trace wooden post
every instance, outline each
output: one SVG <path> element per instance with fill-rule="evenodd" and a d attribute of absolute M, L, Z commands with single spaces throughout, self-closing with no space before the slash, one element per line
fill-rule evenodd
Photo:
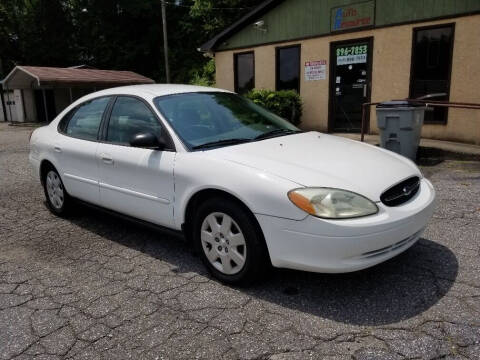
<path fill-rule="evenodd" d="M 45 118 L 46 122 L 49 123 L 48 112 L 46 98 L 45 89 L 42 89 L 42 93 L 44 106 Z"/>

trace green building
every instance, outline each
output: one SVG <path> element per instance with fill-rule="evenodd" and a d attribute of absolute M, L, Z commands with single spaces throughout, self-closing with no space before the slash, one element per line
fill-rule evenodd
<path fill-rule="evenodd" d="M 304 102 L 303 128 L 332 132 L 359 132 L 361 123 L 361 104 L 395 99 L 414 98 L 435 94 L 435 100 L 446 100 L 458 102 L 480 103 L 480 61 L 480 0 L 371 0 L 367 1 L 343 0 L 268 0 L 202 46 L 200 50 L 214 54 L 217 71 L 217 86 L 242 93 L 253 88 L 294 89 L 299 92 Z M 426 115 L 422 137 L 468 142 L 480 144 L 480 111 L 474 110 L 437 108 Z M 368 123 L 370 132 L 377 133 L 375 113 L 372 108 Z"/>

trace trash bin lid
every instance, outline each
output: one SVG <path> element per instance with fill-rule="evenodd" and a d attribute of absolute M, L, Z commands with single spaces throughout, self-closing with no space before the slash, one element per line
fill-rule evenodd
<path fill-rule="evenodd" d="M 425 107 L 425 105 L 421 103 L 417 102 L 409 101 L 405 100 L 402 100 L 398 101 L 392 101 L 382 102 L 375 107 L 380 108 L 397 108 L 416 107 Z"/>

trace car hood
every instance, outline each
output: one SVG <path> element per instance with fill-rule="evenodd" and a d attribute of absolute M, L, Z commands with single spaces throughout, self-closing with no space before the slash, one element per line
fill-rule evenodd
<path fill-rule="evenodd" d="M 344 189 L 361 194 L 376 202 L 380 201 L 380 195 L 391 186 L 411 176 L 421 176 L 420 172 L 413 162 L 392 152 L 367 144 L 339 137 L 311 131 L 304 133 L 273 138 L 255 142 L 220 148 L 208 151 L 209 155 L 266 172 L 291 181 L 301 186 L 310 187 L 330 187 Z"/>

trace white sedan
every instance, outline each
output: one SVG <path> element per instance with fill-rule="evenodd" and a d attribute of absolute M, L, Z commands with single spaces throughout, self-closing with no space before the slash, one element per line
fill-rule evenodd
<path fill-rule="evenodd" d="M 182 231 L 200 253 L 205 264 L 214 276 L 227 283 L 249 283 L 268 266 L 329 273 L 351 272 L 375 265 L 402 253 L 419 239 L 433 213 L 435 193 L 433 186 L 410 160 L 385 150 L 369 145 L 313 131 L 303 132 L 284 120 L 234 93 L 218 89 L 179 85 L 139 85 L 105 90 L 87 95 L 69 106 L 48 125 L 35 130 L 31 137 L 30 161 L 44 188 L 48 205 L 53 213 L 64 216 L 73 205 L 75 199 L 162 227 Z"/>

